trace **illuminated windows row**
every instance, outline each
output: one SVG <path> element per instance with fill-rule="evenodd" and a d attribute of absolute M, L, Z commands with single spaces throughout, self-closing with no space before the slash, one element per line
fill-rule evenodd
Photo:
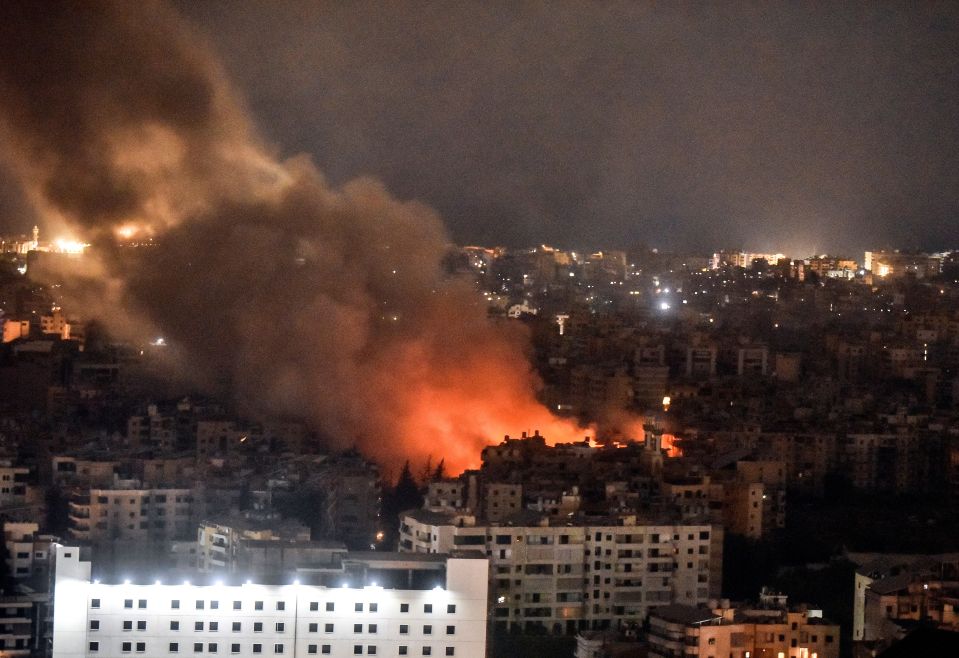
<path fill-rule="evenodd" d="M 122 620 L 122 631 L 147 631 L 147 620 Z M 194 621 L 194 632 L 218 632 L 220 623 L 216 621 Z M 101 628 L 101 620 L 92 618 L 89 622 L 89 630 L 98 632 Z M 180 620 L 170 620 L 169 625 L 169 631 L 181 631 Z M 286 622 L 275 622 L 274 631 L 278 633 L 284 633 Z M 366 624 L 366 632 L 375 635 L 378 631 L 378 624 Z M 231 632 L 242 632 L 242 622 L 231 622 Z M 264 632 L 264 622 L 253 622 L 253 632 Z M 319 632 L 319 623 L 308 623 L 308 632 L 313 633 Z M 433 624 L 427 624 L 422 626 L 424 635 L 431 635 L 433 631 Z M 409 634 L 409 624 L 401 624 L 398 632 L 402 635 Z M 353 633 L 362 633 L 364 624 L 356 622 L 353 626 Z M 324 626 L 324 633 L 334 633 L 334 624 L 327 622 Z M 455 625 L 446 625 L 446 635 L 455 635 Z"/>
<path fill-rule="evenodd" d="M 219 643 L 192 643 L 192 653 L 197 654 L 207 653 L 212 654 L 219 654 Z M 146 642 L 121 642 L 121 653 L 146 653 Z M 311 655 L 329 655 L 331 651 L 331 644 L 308 644 L 307 653 Z M 375 645 L 362 645 L 358 644 L 353 646 L 353 655 L 377 655 L 379 648 Z M 181 651 L 181 642 L 169 642 L 168 652 L 175 655 Z M 286 646 L 282 643 L 277 643 L 272 646 L 274 655 L 284 655 Z M 100 649 L 100 641 L 92 641 L 88 643 L 89 653 L 98 653 Z M 252 643 L 251 648 L 253 654 L 264 654 L 264 646 L 260 643 Z M 230 654 L 241 654 L 241 643 L 231 643 L 230 648 Z M 408 646 L 401 644 L 398 648 L 398 656 L 406 656 L 410 655 Z M 424 646 L 421 650 L 421 656 L 433 656 L 433 647 Z M 448 656 L 455 656 L 455 648 L 447 645 L 443 655 Z M 183 651 L 189 651 L 189 644 L 184 644 Z"/>
<path fill-rule="evenodd" d="M 195 610 L 206 610 L 208 605 L 210 610 L 219 610 L 219 600 L 208 600 L 197 599 L 195 603 Z M 147 609 L 147 599 L 124 599 L 124 609 Z M 378 612 L 378 603 L 372 602 L 368 604 L 357 602 L 354 606 L 354 612 L 363 612 L 367 610 L 372 613 Z M 90 601 L 90 607 L 94 609 L 101 609 L 101 599 L 93 597 Z M 181 601 L 176 598 L 170 601 L 170 609 L 181 609 Z M 282 611 L 286 610 L 285 601 L 275 601 L 275 610 Z M 400 603 L 400 613 L 410 613 L 410 603 Z M 232 610 L 242 610 L 243 602 L 235 599 L 232 603 Z M 423 604 L 423 613 L 428 614 L 433 614 L 433 604 Z M 336 611 L 334 602 L 325 602 L 325 611 L 330 612 Z M 254 601 L 254 610 L 260 611 L 264 610 L 264 601 Z M 456 604 L 448 604 L 445 611 L 449 614 L 456 614 Z M 319 611 L 319 602 L 314 602 L 309 603 L 309 610 L 314 612 Z"/>

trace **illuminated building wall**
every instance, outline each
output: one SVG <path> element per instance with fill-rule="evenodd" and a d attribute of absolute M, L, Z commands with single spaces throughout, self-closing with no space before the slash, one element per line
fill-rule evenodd
<path fill-rule="evenodd" d="M 79 548 L 57 546 L 54 597 L 53 658 L 116 658 L 225 655 L 235 658 L 297 658 L 309 656 L 455 656 L 463 658 L 484 658 L 486 649 L 487 559 L 436 556 L 424 561 L 389 554 L 372 554 L 369 560 L 361 559 L 365 573 L 392 571 L 406 579 L 407 572 L 436 574 L 406 589 L 390 589 L 361 579 L 330 586 L 309 584 L 330 573 L 300 572 L 301 585 L 293 574 L 278 585 L 251 581 L 241 584 L 161 584 L 154 581 L 158 574 L 131 574 L 130 582 L 91 582 L 91 563 L 80 560 Z"/>

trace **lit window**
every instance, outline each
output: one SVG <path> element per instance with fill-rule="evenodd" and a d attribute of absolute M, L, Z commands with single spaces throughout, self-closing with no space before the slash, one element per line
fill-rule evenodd
<path fill-rule="evenodd" d="M 173 642 L 169 643 L 169 652 L 173 653 L 177 653 L 179 650 L 179 644 L 176 642 Z"/>
<path fill-rule="evenodd" d="M 170 630 L 174 631 L 178 631 L 179 629 L 179 621 L 170 621 Z"/>
<path fill-rule="evenodd" d="M 88 650 L 91 652 L 98 652 L 99 650 L 99 642 L 97 641 L 91 641 L 88 646 Z"/>
<path fill-rule="evenodd" d="M 99 630 L 100 626 L 100 621 L 98 620 L 90 620 L 90 622 L 89 626 L 90 630 Z"/>
<path fill-rule="evenodd" d="M 95 609 L 99 609 L 100 607 L 100 600 L 99 598 L 95 598 L 90 600 L 90 607 Z"/>

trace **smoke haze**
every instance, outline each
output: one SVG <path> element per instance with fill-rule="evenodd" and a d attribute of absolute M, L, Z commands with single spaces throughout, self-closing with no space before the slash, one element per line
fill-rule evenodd
<path fill-rule="evenodd" d="M 8 166 L 18 175 L 24 195 L 45 221 L 60 223 L 99 246 L 100 259 L 77 294 L 84 315 L 93 310 L 116 331 L 129 335 L 162 335 L 172 345 L 178 369 L 207 390 L 229 396 L 253 412 L 304 418 L 335 446 L 357 445 L 392 466 L 404 459 L 444 458 L 453 471 L 476 463 L 481 445 L 506 433 L 536 427 L 555 440 L 582 438 L 579 428 L 556 418 L 535 401 L 536 380 L 525 354 L 526 338 L 519 325 L 490 326 L 478 293 L 468 285 L 444 279 L 440 264 L 449 240 L 438 215 L 420 203 L 396 201 L 375 179 L 357 179 L 334 190 L 306 156 L 279 162 L 257 138 L 248 117 L 204 41 L 163 4 L 116 2 L 92 3 L 0 2 L 0 105 Z M 116 233 L 154 235 L 160 244 L 144 256 L 113 248 Z"/>

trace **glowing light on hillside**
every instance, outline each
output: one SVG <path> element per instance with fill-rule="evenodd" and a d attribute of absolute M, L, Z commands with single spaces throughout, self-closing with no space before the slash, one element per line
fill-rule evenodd
<path fill-rule="evenodd" d="M 58 238 L 53 243 L 55 250 L 60 253 L 75 254 L 82 254 L 85 249 L 89 245 L 85 243 L 71 239 L 62 238 Z"/>

